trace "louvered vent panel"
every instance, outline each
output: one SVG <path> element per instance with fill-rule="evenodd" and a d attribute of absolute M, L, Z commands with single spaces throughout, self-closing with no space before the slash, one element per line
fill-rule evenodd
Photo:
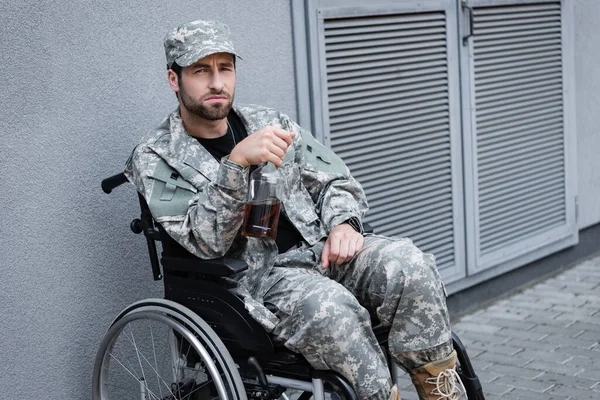
<path fill-rule="evenodd" d="M 532 4 L 474 8 L 474 58 L 479 214 L 480 230 L 479 243 L 482 256 L 516 242 L 522 242 L 549 229 L 566 223 L 563 105 L 561 27 L 561 10 L 559 1 Z"/>
<path fill-rule="evenodd" d="M 332 149 L 341 156 L 365 189 L 369 200 L 370 210 L 367 220 L 380 234 L 410 237 L 422 250 L 435 254 L 440 269 L 455 265 L 452 192 L 449 120 L 448 74 L 446 42 L 446 17 L 444 12 L 418 13 L 328 20 L 324 21 L 330 139 Z"/>

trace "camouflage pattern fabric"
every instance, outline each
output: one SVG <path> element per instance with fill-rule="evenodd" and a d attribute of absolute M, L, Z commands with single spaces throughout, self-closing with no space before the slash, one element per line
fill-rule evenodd
<path fill-rule="evenodd" d="M 177 63 L 180 67 L 186 67 L 207 56 L 216 53 L 223 52 L 230 53 L 239 58 L 241 58 L 235 51 L 230 35 L 229 28 L 223 23 L 216 21 L 203 21 L 199 20 L 180 25 L 167 34 L 164 39 L 164 45 L 167 62 L 167 68 L 171 67 L 173 63 Z"/>
<path fill-rule="evenodd" d="M 280 255 L 274 241 L 243 237 L 239 234 L 247 192 L 248 170 L 222 160 L 218 161 L 185 131 L 177 109 L 136 147 L 126 165 L 125 174 L 147 201 L 154 217 L 172 237 L 194 255 L 206 259 L 228 256 L 241 258 L 249 264 L 248 270 L 234 277 L 237 293 L 243 296 L 249 313 L 268 331 L 272 332 L 291 348 L 302 353 L 317 368 L 330 367 L 347 377 L 362 397 L 387 398 L 391 387 L 388 368 L 371 331 L 369 312 L 391 328 L 390 345 L 393 358 L 406 368 L 425 363 L 447 351 L 450 334 L 444 290 L 432 256 L 420 252 L 409 240 L 367 236 L 364 249 L 348 263 L 323 270 L 320 265 L 321 250 L 328 234 L 334 227 L 353 217 L 361 220 L 368 207 L 363 191 L 341 159 L 285 115 L 274 110 L 258 106 L 233 106 L 249 134 L 269 124 L 297 133 L 286 154 L 281 169 L 287 191 L 282 209 L 304 239 L 297 248 Z M 285 275 L 280 271 L 295 271 L 307 281 L 285 296 L 284 285 L 298 277 Z M 302 294 L 301 287 L 323 291 Z"/>
<path fill-rule="evenodd" d="M 451 333 L 445 301 L 445 291 L 437 271 L 433 256 L 421 252 L 409 239 L 367 235 L 363 249 L 349 262 L 339 265 L 334 264 L 324 271 L 319 265 L 322 244 L 295 250 L 275 261 L 276 265 L 265 284 L 272 287 L 264 293 L 262 301 L 280 319 L 272 333 L 289 348 L 302 354 L 316 369 L 331 369 L 346 377 L 356 389 L 360 398 L 387 399 L 392 384 L 385 358 L 372 331 L 371 319 L 390 327 L 388 346 L 393 359 L 405 370 L 445 357 L 452 352 Z"/>

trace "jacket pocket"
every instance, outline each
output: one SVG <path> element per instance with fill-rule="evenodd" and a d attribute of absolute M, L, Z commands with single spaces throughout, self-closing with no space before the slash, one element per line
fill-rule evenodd
<path fill-rule="evenodd" d="M 330 149 L 326 147 L 319 142 L 310 134 L 305 134 L 301 137 L 303 138 L 302 149 L 305 162 L 308 166 L 312 166 L 316 170 L 328 173 L 343 175 L 347 175 L 347 169 L 343 161 Z"/>
<path fill-rule="evenodd" d="M 159 162 L 153 172 L 148 174 L 149 179 L 152 184 L 152 188 L 149 203 L 150 210 L 154 218 L 170 217 L 177 216 L 186 216 L 190 201 L 198 191 L 195 187 L 188 182 L 176 171 L 163 162 Z"/>

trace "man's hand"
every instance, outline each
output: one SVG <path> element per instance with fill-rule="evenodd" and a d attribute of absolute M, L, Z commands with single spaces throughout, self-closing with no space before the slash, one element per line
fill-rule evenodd
<path fill-rule="evenodd" d="M 343 223 L 334 228 L 330 233 L 327 239 L 322 252 L 321 260 L 323 268 L 327 268 L 330 262 L 332 262 L 339 265 L 350 260 L 356 253 L 362 249 L 364 242 L 363 236 L 355 230 L 347 223 Z"/>
<path fill-rule="evenodd" d="M 265 162 L 270 162 L 279 168 L 281 166 L 288 147 L 290 146 L 295 136 L 295 132 L 291 132 L 272 126 L 266 126 L 253 133 L 237 144 L 229 155 L 228 160 L 245 168 L 250 165 L 256 165 Z"/>

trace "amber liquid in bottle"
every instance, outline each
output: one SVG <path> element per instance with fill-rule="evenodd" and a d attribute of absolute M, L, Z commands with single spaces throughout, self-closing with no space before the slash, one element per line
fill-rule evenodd
<path fill-rule="evenodd" d="M 275 240 L 277 233 L 277 229 L 281 203 L 279 199 L 273 197 L 257 202 L 246 203 L 244 211 L 244 221 L 242 227 L 242 235 L 255 237 L 266 238 Z"/>

